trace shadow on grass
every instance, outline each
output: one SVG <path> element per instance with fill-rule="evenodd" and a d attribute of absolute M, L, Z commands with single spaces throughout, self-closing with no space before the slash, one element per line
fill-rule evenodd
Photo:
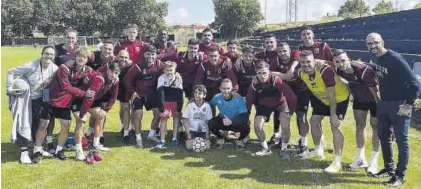
<path fill-rule="evenodd" d="M 253 179 L 259 182 L 284 185 L 313 186 L 328 186 L 332 184 L 353 184 L 376 185 L 380 184 L 366 175 L 366 174 L 344 170 L 337 174 L 331 174 L 323 173 L 323 169 L 330 165 L 330 160 L 320 160 L 312 159 L 304 160 L 298 157 L 295 151 L 291 149 L 292 155 L 291 161 L 284 161 L 279 154 L 279 149 L 273 149 L 271 156 L 258 157 L 253 154 L 262 148 L 257 141 L 251 141 L 244 150 L 236 150 L 236 146 L 231 144 L 225 145 L 224 148 L 219 150 L 215 149 L 202 153 L 189 152 L 183 148 L 177 149 L 174 154 L 160 156 L 164 160 L 180 160 L 188 158 L 201 158 L 199 162 L 196 161 L 184 163 L 186 167 L 210 168 L 217 171 L 227 171 L 248 170 L 248 174 L 220 173 L 220 178 L 233 180 L 240 179 Z"/>
<path fill-rule="evenodd" d="M 8 143 L 2 143 L 1 146 L 1 160 L 2 164 L 5 163 L 10 162 L 14 162 L 19 161 L 20 155 L 20 151 L 19 147 L 14 144 L 10 142 Z"/>

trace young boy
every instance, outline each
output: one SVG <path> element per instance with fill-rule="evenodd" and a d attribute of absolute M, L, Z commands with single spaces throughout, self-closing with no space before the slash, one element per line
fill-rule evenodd
<path fill-rule="evenodd" d="M 193 90 L 194 101 L 188 103 L 186 108 L 183 114 L 183 122 L 187 135 L 186 148 L 191 151 L 192 147 L 192 142 L 196 137 L 200 137 L 206 139 L 206 150 L 210 149 L 210 142 L 208 133 L 208 129 L 207 122 L 212 119 L 212 113 L 210 105 L 204 100 L 206 96 L 207 92 L 205 85 L 196 85 Z"/>
<path fill-rule="evenodd" d="M 167 120 L 171 117 L 173 117 L 173 132 L 172 147 L 177 147 L 177 143 L 178 119 L 179 121 L 178 115 L 181 110 L 183 103 L 183 90 L 182 79 L 180 75 L 176 72 L 177 64 L 171 61 L 166 61 L 164 69 L 164 74 L 159 77 L 157 87 L 159 94 L 161 98 L 159 105 L 161 116 L 160 135 L 161 139 L 158 143 L 155 148 L 161 149 L 165 147 L 165 138 L 167 127 Z"/>

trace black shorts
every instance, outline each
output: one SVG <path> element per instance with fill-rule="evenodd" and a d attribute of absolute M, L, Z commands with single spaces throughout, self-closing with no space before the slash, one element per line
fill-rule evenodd
<path fill-rule="evenodd" d="M 270 108 L 265 106 L 259 105 L 258 105 L 254 107 L 256 107 L 256 116 L 264 116 L 266 117 L 265 122 L 269 122 L 269 119 L 273 111 L 274 112 L 276 111 L 281 112 L 287 112 L 291 113 L 286 105 L 280 106 L 276 108 Z"/>
<path fill-rule="evenodd" d="M 133 102 L 133 110 L 142 110 L 144 105 L 147 111 L 148 111 L 152 109 L 153 108 L 158 108 L 159 106 L 159 100 L 160 100 L 158 95 L 151 95 L 149 98 L 145 99 L 144 97 L 136 98 Z"/>
<path fill-rule="evenodd" d="M 355 110 L 370 111 L 371 118 L 372 117 L 377 117 L 377 103 L 375 102 L 360 102 L 354 99 L 353 104 L 353 109 Z"/>
<path fill-rule="evenodd" d="M 106 108 L 108 102 L 108 98 L 103 98 L 96 100 L 92 103 L 91 108 L 95 108 L 99 107 L 103 109 L 105 109 L 105 106 Z"/>
<path fill-rule="evenodd" d="M 305 89 L 307 90 L 295 91 L 294 92 L 297 97 L 297 107 L 296 111 L 307 112 L 309 107 L 310 98 L 311 94 L 309 90 Z"/>
<path fill-rule="evenodd" d="M 192 140 L 193 139 L 199 137 L 205 139 L 206 139 L 206 134 L 208 133 L 204 132 L 199 132 L 193 131 L 189 131 L 191 135 Z"/>
<path fill-rule="evenodd" d="M 192 99 L 190 98 L 194 97 L 193 90 L 193 86 L 191 85 L 189 86 L 183 86 L 183 91 L 184 89 L 185 97 L 188 99 Z"/>
<path fill-rule="evenodd" d="M 311 104 L 313 108 L 312 116 L 313 115 L 319 115 L 326 116 L 330 116 L 330 106 L 323 104 L 318 98 L 313 95 L 311 95 L 310 98 Z M 349 99 L 349 98 L 344 101 L 337 103 L 337 106 L 336 113 L 339 119 L 342 120 L 345 118 L 346 112 L 348 107 Z"/>
<path fill-rule="evenodd" d="M 74 99 L 72 102 L 70 109 L 73 112 L 79 112 L 81 109 L 81 105 L 82 107 L 83 101 L 85 99 L 81 98 L 76 98 L 78 99 Z"/>
<path fill-rule="evenodd" d="M 56 119 L 71 120 L 71 112 L 69 108 L 61 108 L 52 106 L 46 102 L 43 102 L 40 108 L 40 119 L 48 120 L 52 119 Z"/>

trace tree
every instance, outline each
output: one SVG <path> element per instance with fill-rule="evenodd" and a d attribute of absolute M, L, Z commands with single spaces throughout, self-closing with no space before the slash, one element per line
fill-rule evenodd
<path fill-rule="evenodd" d="M 347 0 L 344 5 L 341 6 L 338 12 L 338 16 L 346 19 L 370 15 L 370 9 L 368 5 L 362 0 Z"/>
<path fill-rule="evenodd" d="M 375 14 L 383 14 L 393 12 L 397 10 L 393 7 L 393 3 L 391 1 L 387 1 L 387 2 L 383 0 L 381 1 L 377 4 L 373 10 L 374 13 L 375 11 Z"/>
<path fill-rule="evenodd" d="M 414 9 L 421 8 L 421 3 L 417 3 L 414 7 Z"/>
<path fill-rule="evenodd" d="M 157 2 L 156 0 L 116 0 L 115 10 L 116 16 L 112 20 L 112 25 L 107 29 L 108 33 L 118 34 L 126 28 L 128 24 L 132 23 L 137 25 L 139 29 L 139 35 L 144 37 L 151 36 L 155 36 L 157 31 L 162 28 L 165 28 L 165 22 L 164 18 L 168 13 L 168 1 Z"/>
<path fill-rule="evenodd" d="M 33 28 L 41 32 L 46 36 L 64 32 L 64 24 L 63 19 L 64 11 L 61 0 L 36 0 L 38 1 L 34 1 L 34 12 L 32 18 L 32 20 Z"/>
<path fill-rule="evenodd" d="M 209 25 L 214 29 L 218 30 L 223 37 L 233 37 L 237 38 L 238 36 L 249 35 L 255 29 L 257 25 L 263 18 L 261 11 L 260 4 L 257 0 L 213 0 L 214 7 L 215 13 L 215 21 Z"/>
<path fill-rule="evenodd" d="M 1 29 L 1 33 L 2 37 L 13 37 L 28 36 L 32 35 L 33 24 L 31 24 L 33 12 L 33 4 L 31 0 L 2 0 L 2 17 L 1 22 L 2 26 Z"/>

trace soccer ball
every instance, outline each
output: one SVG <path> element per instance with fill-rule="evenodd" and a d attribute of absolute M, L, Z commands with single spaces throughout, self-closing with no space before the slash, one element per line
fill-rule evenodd
<path fill-rule="evenodd" d="M 22 79 L 17 79 L 13 81 L 12 89 L 18 89 L 22 92 L 24 92 L 28 90 L 29 90 L 30 86 L 29 86 L 28 82 Z"/>
<path fill-rule="evenodd" d="M 204 139 L 200 137 L 195 137 L 197 138 L 193 139 L 192 144 L 192 150 L 195 152 L 204 152 L 206 149 L 206 143 L 205 139 Z"/>

